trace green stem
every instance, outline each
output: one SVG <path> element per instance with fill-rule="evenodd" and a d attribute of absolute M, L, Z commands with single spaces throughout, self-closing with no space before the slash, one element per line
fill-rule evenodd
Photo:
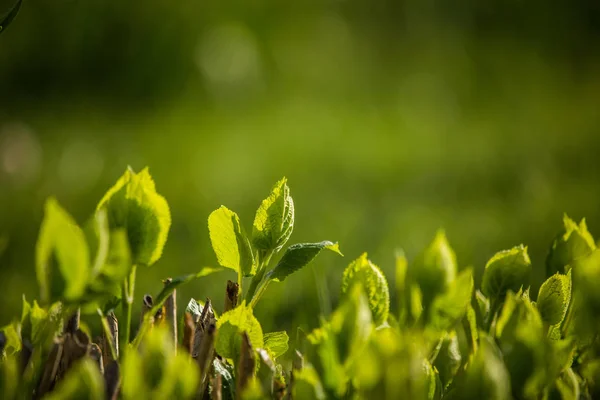
<path fill-rule="evenodd" d="M 490 333 L 493 321 L 500 306 L 501 302 L 497 301 L 496 299 L 492 299 L 490 306 L 490 310 L 486 320 L 484 322 L 484 330 L 489 332 Z"/>
<path fill-rule="evenodd" d="M 574 300 L 573 295 L 570 300 L 566 314 L 560 330 L 561 334 L 561 337 L 565 337 L 571 324 L 573 316 L 574 302 Z"/>
<path fill-rule="evenodd" d="M 117 360 L 118 358 L 115 347 L 114 348 L 113 342 L 111 339 L 113 335 L 111 331 L 105 316 L 104 315 L 100 308 L 99 309 L 98 307 L 97 312 L 100 317 L 103 329 L 105 334 L 106 340 L 109 343 L 104 343 L 104 345 L 108 344 L 113 360 Z"/>
<path fill-rule="evenodd" d="M 134 295 L 135 286 L 136 270 L 137 266 L 133 265 L 129 276 L 125 279 L 123 287 L 123 300 L 122 304 L 125 315 L 125 333 L 123 337 L 123 343 L 121 346 L 122 351 L 125 352 L 130 341 L 131 325 L 132 314 Z"/>
<path fill-rule="evenodd" d="M 256 293 L 256 294 L 252 299 L 250 303 L 250 308 L 254 308 L 266 290 L 267 287 L 271 280 L 267 278 L 262 284 Z"/>
<path fill-rule="evenodd" d="M 258 271 L 252 278 L 248 291 L 246 294 L 246 303 L 251 302 L 258 287 L 264 276 L 266 272 L 266 267 L 261 267 Z"/>

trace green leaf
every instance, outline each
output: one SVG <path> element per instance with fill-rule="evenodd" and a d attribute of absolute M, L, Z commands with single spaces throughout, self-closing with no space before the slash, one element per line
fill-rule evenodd
<path fill-rule="evenodd" d="M 364 253 L 357 259 L 350 264 L 344 271 L 342 285 L 342 292 L 346 293 L 357 283 L 362 285 L 366 293 L 371 311 L 373 316 L 373 320 L 376 325 L 380 325 L 386 321 L 389 313 L 389 305 L 390 301 L 388 284 L 385 277 L 380 269 L 367 258 L 367 253 Z"/>
<path fill-rule="evenodd" d="M 253 276 L 256 272 L 256 266 L 250 242 L 241 226 L 239 218 L 237 214 L 223 206 L 212 212 L 208 219 L 208 224 L 211 243 L 220 265 L 224 267 L 232 269 L 237 272 L 241 272 L 245 276 Z"/>
<path fill-rule="evenodd" d="M 90 301 L 95 300 L 102 300 L 102 307 L 114 298 L 120 298 L 123 281 L 129 274 L 132 268 L 131 255 L 127 233 L 124 229 L 116 229 L 108 234 L 108 220 L 101 216 L 106 214 L 103 209 L 96 214 L 95 222 L 98 240 L 98 251 L 93 266 L 91 274 L 90 282 L 86 290 L 86 300 Z M 102 243 L 106 240 L 105 235 L 109 241 L 106 244 Z"/>
<path fill-rule="evenodd" d="M 150 265 L 156 262 L 160 257 L 166 242 L 171 222 L 170 212 L 166 199 L 156 192 L 155 185 L 146 167 L 138 174 L 129 168 L 113 187 L 109 189 L 97 206 L 97 210 L 107 208 L 109 224 L 111 230 L 121 228 L 126 230 L 133 263 L 138 264 Z"/>
<path fill-rule="evenodd" d="M 582 219 L 579 226 L 565 214 L 563 217 L 563 229 L 557 236 L 553 242 L 546 260 L 546 266 L 547 276 L 551 276 L 557 272 L 564 273 L 568 272 L 574 263 L 588 256 L 596 247 L 593 237 L 589 232 L 586 225 L 585 219 Z"/>
<path fill-rule="evenodd" d="M 443 337 L 442 345 L 437 357 L 436 357 L 434 365 L 439 372 L 440 379 L 442 383 L 443 389 L 447 388 L 452 381 L 461 364 L 462 358 L 459 348 L 458 338 L 455 331 L 451 331 Z"/>
<path fill-rule="evenodd" d="M 0 397 L 4 399 L 15 399 L 19 398 L 17 395 L 19 387 L 20 374 L 18 362 L 18 358 L 15 356 L 10 356 L 4 357 L 3 355 L 0 365 Z"/>
<path fill-rule="evenodd" d="M 455 400 L 487 399 L 494 400 L 508 400 L 512 398 L 511 393 L 511 384 L 508 372 L 502 360 L 502 355 L 499 350 L 495 345 L 493 339 L 488 336 L 481 337 L 479 349 L 474 357 L 473 362 L 469 365 L 465 376 L 457 386 L 456 390 L 452 392 L 451 398 Z"/>
<path fill-rule="evenodd" d="M 256 213 L 253 226 L 252 237 L 252 243 L 258 249 L 266 251 L 279 251 L 287 241 L 292 233 L 294 222 L 294 204 L 289 192 L 285 177 L 275 184 L 270 195 L 261 204 Z"/>
<path fill-rule="evenodd" d="M 285 280 L 290 275 L 310 263 L 324 248 L 343 256 L 339 249 L 338 244 L 327 241 L 323 241 L 318 243 L 308 243 L 294 244 L 287 249 L 275 268 L 268 273 L 268 278 L 278 282 Z"/>
<path fill-rule="evenodd" d="M 104 380 L 97 365 L 91 359 L 86 357 L 70 368 L 65 378 L 58 383 L 56 388 L 48 395 L 43 399 L 52 400 L 60 400 L 75 399 L 103 400 L 105 397 Z"/>
<path fill-rule="evenodd" d="M 241 346 L 241 336 L 243 332 L 247 332 L 253 348 L 264 348 L 264 342 L 262 329 L 260 324 L 253 314 L 252 309 L 243 302 L 238 307 L 223 314 L 217 321 L 217 332 L 215 340 L 215 349 L 220 356 L 237 361 Z"/>
<path fill-rule="evenodd" d="M 289 337 L 285 331 L 281 331 L 277 332 L 268 333 L 264 334 L 264 345 L 266 349 L 270 352 L 272 358 L 276 358 L 286 353 L 289 347 L 288 343 L 289 341 Z"/>
<path fill-rule="evenodd" d="M 433 302 L 430 309 L 430 316 L 429 321 L 432 328 L 439 331 L 449 330 L 458 322 L 463 318 L 471 301 L 474 286 L 472 269 L 469 268 L 461 272 L 457 278 L 446 292 L 436 297 Z"/>
<path fill-rule="evenodd" d="M 547 279 L 540 287 L 537 302 L 537 306 L 543 321 L 550 325 L 555 325 L 561 323 L 567 311 L 571 296 L 571 270 L 565 275 L 558 273 Z"/>
<path fill-rule="evenodd" d="M 303 399 L 311 399 L 324 400 L 327 398 L 318 374 L 312 365 L 308 364 L 303 369 L 294 371 L 295 384 L 294 391 L 294 398 Z"/>
<path fill-rule="evenodd" d="M 419 285 L 423 296 L 423 307 L 427 309 L 437 294 L 443 293 L 455 278 L 457 273 L 457 267 L 456 256 L 447 239 L 443 231 L 439 231 L 433 241 L 415 261 L 409 273 L 412 277 L 413 281 Z"/>
<path fill-rule="evenodd" d="M 340 360 L 343 365 L 348 366 L 356 362 L 360 362 L 360 355 L 365 347 L 373 330 L 373 320 L 369 303 L 364 291 L 364 287 L 360 284 L 355 284 L 347 293 L 344 300 L 331 316 L 331 322 L 324 327 L 330 334 L 335 335 L 335 342 L 337 346 L 337 353 Z"/>
<path fill-rule="evenodd" d="M 139 351 L 126 351 L 122 366 L 122 381 L 121 395 L 123 399 L 128 400 L 145 398 L 150 399 L 185 398 L 192 398 L 195 393 L 200 375 L 198 365 L 190 360 L 188 354 L 181 352 L 177 353 L 172 341 L 169 329 L 165 325 L 156 327 L 148 332 Z"/>
<path fill-rule="evenodd" d="M 46 304 L 54 300 L 60 299 L 70 302 L 75 302 L 83 295 L 89 275 L 89 256 L 87 244 L 83 232 L 68 213 L 62 208 L 53 197 L 46 201 L 44 219 L 41 226 L 36 249 L 36 273 L 41 295 L 42 302 Z"/>
<path fill-rule="evenodd" d="M 482 292 L 493 301 L 501 302 L 509 291 L 517 292 L 523 287 L 528 287 L 531 275 L 531 262 L 527 252 L 527 248 L 521 245 L 510 250 L 502 251 L 495 254 L 488 262 L 485 267 L 482 284 Z"/>
<path fill-rule="evenodd" d="M 0 21 L 0 33 L 2 33 L 14 19 L 17 15 L 20 9 L 22 4 L 22 0 L 17 0 L 16 2 L 8 13 Z"/>

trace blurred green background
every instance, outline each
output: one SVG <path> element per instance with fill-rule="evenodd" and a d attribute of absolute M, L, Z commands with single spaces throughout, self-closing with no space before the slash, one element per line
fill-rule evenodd
<path fill-rule="evenodd" d="M 160 290 L 162 278 L 192 272 L 217 262 L 208 242 L 207 215 L 222 204 L 238 212 L 248 231 L 258 206 L 277 179 L 287 175 L 296 206 L 296 223 L 291 242 L 339 240 L 345 259 L 325 253 L 312 265 L 281 284 L 272 284 L 256 311 L 266 330 L 317 325 L 318 315 L 334 306 L 343 267 L 365 250 L 393 284 L 394 250 L 402 247 L 411 260 L 443 226 L 462 266 L 473 265 L 480 272 L 492 253 L 521 243 L 528 244 L 535 270 L 534 289 L 540 284 L 548 245 L 560 227 L 563 211 L 577 219 L 586 216 L 591 232 L 600 235 L 600 3 L 594 0 L 523 1 L 343 0 L 286 2 L 269 0 L 211 2 L 30 0 L 0 40 L 0 325 L 19 313 L 22 291 L 31 299 L 38 295 L 34 274 L 34 251 L 44 200 L 52 194 L 83 224 L 105 192 L 130 164 L 136 171 L 147 165 L 172 209 L 173 224 L 163 258 L 156 265 L 138 272 L 137 297 Z M 180 308 L 191 298 L 212 297 L 220 310 L 226 279 L 234 279 L 234 273 L 225 272 L 196 281 L 179 291 Z M 0 14 L 11 6 L 12 0 L 0 0 Z"/>

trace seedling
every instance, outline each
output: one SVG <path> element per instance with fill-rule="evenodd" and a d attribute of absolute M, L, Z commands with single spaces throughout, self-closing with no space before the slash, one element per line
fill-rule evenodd
<path fill-rule="evenodd" d="M 363 253 L 344 269 L 338 307 L 307 335 L 299 329 L 292 351 L 286 331 L 265 332 L 253 312 L 271 283 L 282 281 L 314 260 L 325 249 L 341 255 L 338 244 L 328 241 L 287 245 L 295 224 L 294 205 L 285 177 L 276 184 L 256 212 L 250 236 L 236 213 L 223 206 L 211 213 L 208 220 L 210 240 L 220 267 L 206 267 L 187 275 L 163 280 L 163 288 L 156 296 L 135 294 L 136 270 L 152 267 L 160 259 L 170 228 L 170 212 L 166 200 L 158 193 L 147 169 L 137 173 L 129 168 L 98 204 L 90 220 L 81 228 L 53 197 L 47 201 L 36 250 L 36 273 L 40 290 L 40 302 L 23 299 L 23 314 L 1 330 L 0 394 L 5 398 L 92 399 L 165 399 L 169 398 L 224 399 L 506 399 L 591 399 L 600 396 L 600 291 L 600 253 L 584 221 L 578 224 L 565 216 L 561 233 L 553 241 L 546 261 L 547 277 L 533 300 L 529 284 L 533 264 L 524 245 L 494 254 L 486 264 L 480 288 L 475 285 L 472 267 L 462 268 L 443 231 L 411 263 L 400 250 L 396 257 L 394 289 L 398 305 L 390 305 L 390 288 L 382 270 Z M 211 299 L 189 301 L 183 313 L 177 314 L 176 289 L 183 284 L 226 269 L 234 271 L 237 280 L 223 282 L 224 310 L 214 310 Z M 84 325 L 87 318 L 101 318 L 102 334 L 98 338 Z M 142 310 L 139 329 L 132 338 L 131 320 L 134 306 Z"/>

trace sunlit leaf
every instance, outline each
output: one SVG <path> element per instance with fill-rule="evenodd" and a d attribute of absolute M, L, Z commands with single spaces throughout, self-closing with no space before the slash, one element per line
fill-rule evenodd
<path fill-rule="evenodd" d="M 543 321 L 550 325 L 554 325 L 558 324 L 563 320 L 568 308 L 571 296 L 571 271 L 566 276 L 558 273 L 547 279 L 540 287 L 537 302 L 537 306 Z"/>
<path fill-rule="evenodd" d="M 285 331 L 278 331 L 280 332 L 264 333 L 264 346 L 270 353 L 273 358 L 277 358 L 286 353 L 289 347 L 288 343 L 289 341 L 289 337 Z"/>
<path fill-rule="evenodd" d="M 342 290 L 344 294 L 351 289 L 354 285 L 358 284 L 362 285 L 369 302 L 369 306 L 373 316 L 373 321 L 376 325 L 380 325 L 386 321 L 388 316 L 390 299 L 387 281 L 381 270 L 367 258 L 367 253 L 364 253 L 357 259 L 350 264 L 344 271 L 342 283 Z"/>
<path fill-rule="evenodd" d="M 588 256 L 596 247 L 593 237 L 589 232 L 586 225 L 585 219 L 582 219 L 579 226 L 565 214 L 563 217 L 563 228 L 553 242 L 546 260 L 546 268 L 547 276 L 550 276 L 558 272 L 563 273 L 567 273 L 574 263 Z"/>
<path fill-rule="evenodd" d="M 264 348 L 264 343 L 263 332 L 260 324 L 253 314 L 251 308 L 242 302 L 238 307 L 223 314 L 217 321 L 217 334 L 215 340 L 215 349 L 220 356 L 227 358 L 237 360 L 241 346 L 241 336 L 243 332 L 247 332 L 253 348 Z"/>
<path fill-rule="evenodd" d="M 250 242 L 241 226 L 239 218 L 237 214 L 223 206 L 212 212 L 208 219 L 208 224 L 211 243 L 220 265 L 224 267 L 232 269 L 237 272 L 241 272 L 245 276 L 253 276 L 256 272 L 256 266 Z"/>
<path fill-rule="evenodd" d="M 161 256 L 168 234 L 171 223 L 171 217 L 169 208 L 165 198 L 156 192 L 155 185 L 146 167 L 140 173 L 136 173 L 129 167 L 124 174 L 113 187 L 109 189 L 97 206 L 97 210 L 107 209 L 110 230 L 121 228 L 126 230 L 133 263 L 138 264 L 150 265 L 156 262 Z"/>
<path fill-rule="evenodd" d="M 519 246 L 510 250 L 502 251 L 494 255 L 488 262 L 485 267 L 482 284 L 482 292 L 489 298 L 497 302 L 501 302 L 509 291 L 518 292 L 522 287 L 526 287 L 529 283 L 531 275 L 531 262 L 525 246 Z"/>
<path fill-rule="evenodd" d="M 258 249 L 268 251 L 273 250 L 278 251 L 288 240 L 292 232 L 294 224 L 294 204 L 290 195 L 290 191 L 287 185 L 287 179 L 284 178 L 275 184 L 270 195 L 261 204 L 256 213 L 253 225 L 252 238 L 253 245 Z"/>

